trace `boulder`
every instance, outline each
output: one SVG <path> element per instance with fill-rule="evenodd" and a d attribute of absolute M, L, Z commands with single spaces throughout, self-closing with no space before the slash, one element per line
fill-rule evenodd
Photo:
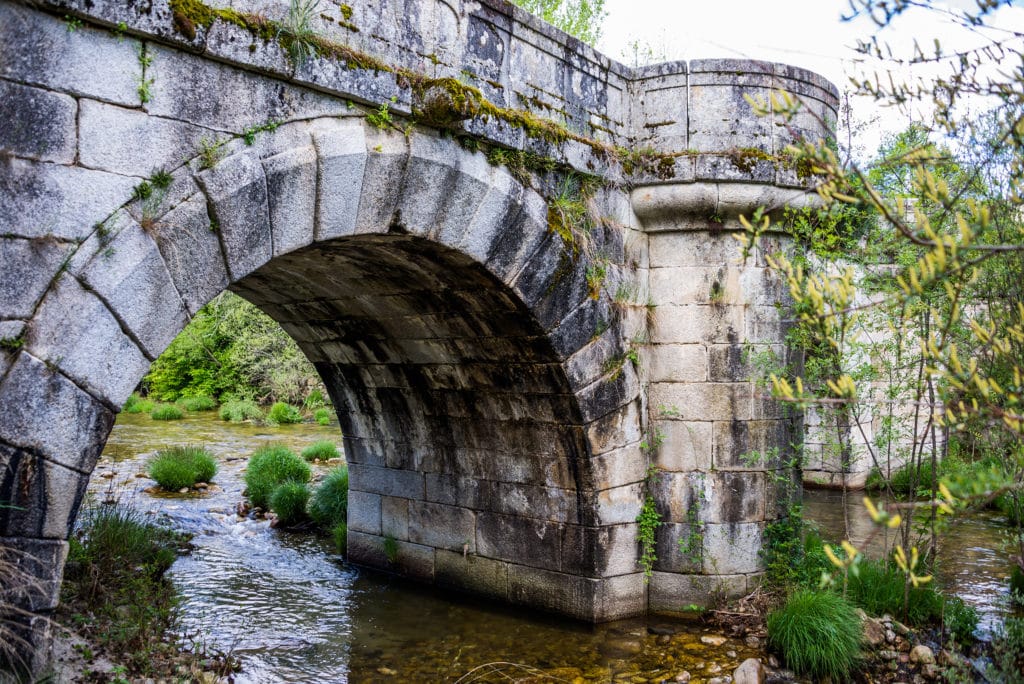
<path fill-rule="evenodd" d="M 764 684 L 766 675 L 765 670 L 760 660 L 753 658 L 748 658 L 741 663 L 735 670 L 732 675 L 734 684 Z"/>

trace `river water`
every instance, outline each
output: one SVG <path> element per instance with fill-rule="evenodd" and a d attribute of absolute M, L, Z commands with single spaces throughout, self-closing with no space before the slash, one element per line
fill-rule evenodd
<path fill-rule="evenodd" d="M 700 641 L 713 635 L 697 623 L 656 619 L 626 621 L 594 626 L 516 609 L 464 596 L 444 593 L 350 565 L 334 553 L 328 540 L 311 535 L 270 529 L 267 522 L 239 518 L 234 512 L 243 488 L 242 476 L 247 456 L 264 443 L 283 443 L 297 452 L 316 441 L 329 438 L 340 444 L 339 427 L 303 424 L 268 427 L 220 422 L 213 412 L 193 414 L 178 422 L 157 422 L 144 415 L 120 414 L 89 489 L 95 499 L 120 498 L 193 535 L 194 552 L 176 561 L 170 574 L 182 597 L 182 624 L 190 637 L 239 656 L 243 667 L 235 682 L 463 682 L 508 681 L 505 675 L 524 674 L 532 668 L 561 681 L 628 682 L 671 680 L 685 669 L 697 680 L 729 673 L 746 657 L 764 655 L 757 647 L 732 638 L 717 646 Z M 986 626 L 1001 612 L 1009 563 L 999 551 L 999 520 L 986 516 L 954 529 L 944 539 L 942 579 L 951 589 L 980 608 Z M 145 472 L 146 461 L 159 449 L 178 444 L 204 445 L 218 458 L 220 469 L 211 492 L 200 495 L 155 495 L 143 491 L 154 483 L 135 474 Z M 827 531 L 842 533 L 844 517 L 841 498 L 829 492 L 808 492 L 805 511 Z M 847 508 L 854 521 L 864 519 L 857 496 Z M 316 466 L 314 478 L 322 477 L 328 468 Z"/>

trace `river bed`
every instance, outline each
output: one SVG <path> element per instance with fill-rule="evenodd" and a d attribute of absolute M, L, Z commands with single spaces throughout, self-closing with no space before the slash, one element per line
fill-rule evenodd
<path fill-rule="evenodd" d="M 330 439 L 341 445 L 339 427 L 304 424 L 272 427 L 224 423 L 210 412 L 191 414 L 181 421 L 155 422 L 147 415 L 120 414 L 89 488 L 95 499 L 119 498 L 168 521 L 173 527 L 193 534 L 194 551 L 175 562 L 170 575 L 182 597 L 182 625 L 191 637 L 239 656 L 243 670 L 234 677 L 236 682 L 435 682 L 506 681 L 505 674 L 525 674 L 531 667 L 563 681 L 627 682 L 671 680 L 686 670 L 697 682 L 730 673 L 744 658 L 765 656 L 759 644 L 730 638 L 718 643 L 717 635 L 696 622 L 639 619 L 594 626 L 496 604 L 492 601 L 442 592 L 348 564 L 332 550 L 329 540 L 312 535 L 270 529 L 268 522 L 241 518 L 234 513 L 243 488 L 242 476 L 248 455 L 264 443 L 283 443 L 297 452 L 317 440 Z M 998 552 L 999 520 L 983 517 L 946 534 L 942 580 L 980 609 L 986 627 L 1001 613 L 1009 562 Z M 154 482 L 138 475 L 156 450 L 178 444 L 203 445 L 217 457 L 221 471 L 207 494 L 155 495 L 144 492 Z M 830 492 L 807 492 L 806 516 L 819 520 L 826 532 L 842 530 L 842 499 Z M 851 497 L 849 515 L 861 519 L 860 497 Z M 322 477 L 329 468 L 315 465 L 313 478 Z"/>

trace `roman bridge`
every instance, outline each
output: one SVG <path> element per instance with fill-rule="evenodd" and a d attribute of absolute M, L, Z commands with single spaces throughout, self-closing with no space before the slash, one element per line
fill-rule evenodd
<path fill-rule="evenodd" d="M 340 418 L 351 475 L 349 557 L 421 580 L 597 622 L 704 602 L 712 591 L 742 595 L 758 580 L 763 526 L 787 507 L 784 463 L 796 422 L 751 384 L 748 353 L 783 353 L 785 289 L 765 268 L 765 251 L 786 246 L 776 235 L 743 262 L 732 234 L 758 205 L 777 211 L 809 201 L 801 177 L 779 154 L 794 138 L 821 139 L 835 120 L 836 89 L 814 73 L 764 62 L 711 60 L 628 69 L 500 0 L 322 1 L 313 15 L 290 12 L 287 1 L 47 0 L 24 4 L 1 0 L 0 22 L 0 544 L 29 554 L 41 584 L 22 601 L 38 615 L 55 606 L 68 533 L 117 411 L 154 360 L 202 305 L 227 288 L 258 304 L 292 335 L 323 376 Z M 788 123 L 755 116 L 743 95 L 765 98 L 778 88 L 802 100 L 801 111 Z M 660 516 L 649 582 L 642 569 L 638 516 L 649 495 Z M 392 564 L 382 550 L 386 536 L 398 541 Z"/>

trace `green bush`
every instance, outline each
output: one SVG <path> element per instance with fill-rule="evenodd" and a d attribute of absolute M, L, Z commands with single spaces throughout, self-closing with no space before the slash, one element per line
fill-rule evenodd
<path fill-rule="evenodd" d="M 326 426 L 330 424 L 331 420 L 331 413 L 329 409 L 323 408 L 317 408 L 314 413 L 314 419 L 317 424 Z"/>
<path fill-rule="evenodd" d="M 133 393 L 126 401 L 123 407 L 122 411 L 130 414 L 149 413 L 153 411 L 155 404 L 152 400 L 143 398 L 138 395 Z"/>
<path fill-rule="evenodd" d="M 341 466 L 330 471 L 315 491 L 309 504 L 309 513 L 314 522 L 324 529 L 328 529 L 347 521 L 347 510 L 349 479 L 347 467 Z"/>
<path fill-rule="evenodd" d="M 312 475 L 309 465 L 287 448 L 281 445 L 268 445 L 257 450 L 249 460 L 245 476 L 245 481 L 249 498 L 253 506 L 267 509 L 271 495 L 277 487 L 287 482 L 307 483 Z"/>
<path fill-rule="evenodd" d="M 781 654 L 790 668 L 800 675 L 808 675 L 823 679 L 827 677 L 835 681 L 846 681 L 860 657 L 862 627 L 853 605 L 832 591 L 800 589 L 790 596 L 784 606 L 767 617 L 768 643 Z"/>
<path fill-rule="evenodd" d="M 978 622 L 978 614 L 974 607 L 967 604 L 957 596 L 946 600 L 944 615 L 945 628 L 958 644 L 964 645 L 973 641 Z"/>
<path fill-rule="evenodd" d="M 341 554 L 345 554 L 347 550 L 347 525 L 345 522 L 341 522 L 332 527 L 332 535 L 337 553 Z"/>
<path fill-rule="evenodd" d="M 178 446 L 159 451 L 148 465 L 148 474 L 165 490 L 176 491 L 193 485 L 198 482 L 209 482 L 217 472 L 217 465 L 212 455 L 202 447 Z"/>
<path fill-rule="evenodd" d="M 275 488 L 271 495 L 269 502 L 270 509 L 275 513 L 280 524 L 286 526 L 291 526 L 306 519 L 306 506 L 310 495 L 308 486 L 303 482 L 288 481 Z"/>
<path fill-rule="evenodd" d="M 767 524 L 764 535 L 764 543 L 761 552 L 766 564 L 766 579 L 769 584 L 778 587 L 818 587 L 823 572 L 830 572 L 833 567 L 824 552 L 822 539 L 815 529 L 803 520 L 801 507 L 793 507 L 788 516 Z"/>
<path fill-rule="evenodd" d="M 301 414 L 297 408 L 284 402 L 276 402 L 271 407 L 268 414 L 268 421 L 275 424 L 291 424 L 301 422 Z"/>
<path fill-rule="evenodd" d="M 217 402 L 211 397 L 204 395 L 199 396 L 195 396 L 182 398 L 179 403 L 186 411 L 207 411 L 217 409 Z"/>
<path fill-rule="evenodd" d="M 301 455 L 305 460 L 311 462 L 317 460 L 326 461 L 333 458 L 339 458 L 340 454 L 335 443 L 329 440 L 318 441 L 302 450 Z"/>
<path fill-rule="evenodd" d="M 231 400 L 222 405 L 219 412 L 219 416 L 223 421 L 238 422 L 242 422 L 248 420 L 258 421 L 263 419 L 263 414 L 255 402 L 248 400 Z"/>
<path fill-rule="evenodd" d="M 310 410 L 321 408 L 326 406 L 326 402 L 323 393 L 320 389 L 313 389 L 306 397 L 303 402 L 303 408 Z"/>
<path fill-rule="evenodd" d="M 181 420 L 184 416 L 184 412 L 179 408 L 172 404 L 157 404 L 151 412 L 151 418 L 155 420 Z"/>
<path fill-rule="evenodd" d="M 904 594 L 906 577 L 898 567 L 874 560 L 865 560 L 858 564 L 857 574 L 850 574 L 847 590 L 847 598 L 869 614 L 877 616 L 887 614 L 905 619 L 911 625 L 918 626 L 938 622 L 941 618 L 943 606 L 943 598 L 935 589 L 932 583 L 910 588 L 906 615 L 904 615 Z"/>
<path fill-rule="evenodd" d="M 932 462 L 926 458 L 916 469 L 910 464 L 891 471 L 890 483 L 893 493 L 899 496 L 909 496 L 913 494 L 920 496 L 928 496 L 933 481 Z M 947 457 L 938 463 L 938 479 L 967 472 L 974 465 L 964 461 L 954 453 L 950 453 Z M 882 472 L 875 468 L 870 473 L 865 485 L 869 489 L 880 490 L 885 488 L 885 479 Z M 911 492 L 911 482 L 913 476 L 916 487 L 916 492 Z"/>

